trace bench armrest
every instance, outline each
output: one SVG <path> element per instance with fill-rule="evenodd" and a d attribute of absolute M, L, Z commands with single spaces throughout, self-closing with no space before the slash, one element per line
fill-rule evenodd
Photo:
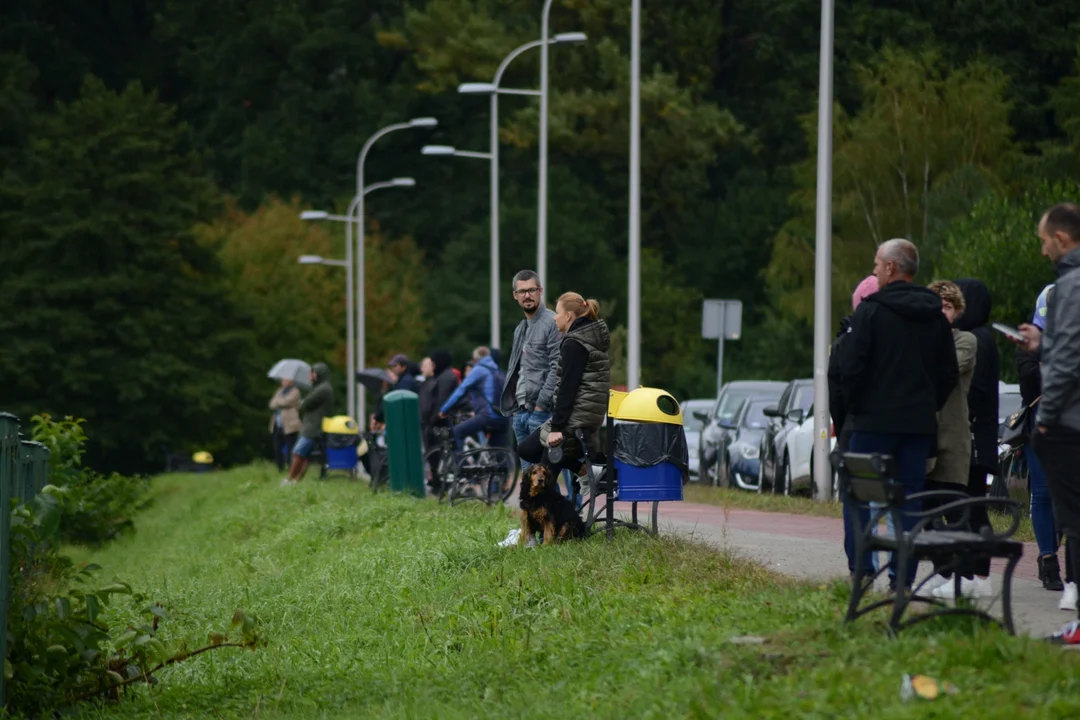
<path fill-rule="evenodd" d="M 970 516 L 970 509 L 979 505 L 999 506 L 1009 511 L 1012 517 L 1012 521 L 1009 527 L 1002 533 L 991 532 L 985 535 L 987 540 L 1002 540 L 1010 538 L 1018 529 L 1021 519 L 1021 507 L 1017 502 L 1006 498 L 968 498 L 919 513 L 907 513 L 907 517 L 917 517 L 921 518 L 911 530 L 911 534 L 914 535 L 924 531 L 931 522 L 945 514 L 958 510 L 964 511 L 965 523 Z"/>

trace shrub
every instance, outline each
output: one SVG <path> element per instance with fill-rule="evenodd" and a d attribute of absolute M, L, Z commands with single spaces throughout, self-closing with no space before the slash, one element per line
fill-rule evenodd
<path fill-rule="evenodd" d="M 35 415 L 31 420 L 33 439 L 46 445 L 50 450 L 49 483 L 59 488 L 64 497 L 62 505 L 61 538 L 67 542 L 85 544 L 99 544 L 133 528 L 133 514 L 143 506 L 147 483 L 145 478 L 119 475 L 115 473 L 104 475 L 84 466 L 82 460 L 87 437 L 83 429 L 83 420 L 69 417 L 56 421 L 47 414 Z"/>

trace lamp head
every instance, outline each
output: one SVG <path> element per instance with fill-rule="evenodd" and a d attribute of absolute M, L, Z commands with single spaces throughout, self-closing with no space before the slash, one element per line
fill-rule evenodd
<path fill-rule="evenodd" d="M 473 82 L 469 83 L 464 83 L 459 85 L 458 92 L 462 94 L 490 94 L 496 92 L 496 87 L 491 83 L 486 83 Z"/>
<path fill-rule="evenodd" d="M 587 35 L 583 32 L 569 32 L 567 33 L 559 33 L 554 36 L 554 41 L 557 43 L 583 43 L 587 41 Z"/>
<path fill-rule="evenodd" d="M 411 177 L 398 177 L 391 180 L 392 185 L 396 187 L 414 187 L 416 183 L 415 179 Z"/>
<path fill-rule="evenodd" d="M 432 117 L 422 117 L 420 118 L 415 118 L 409 121 L 410 127 L 423 128 L 435 128 L 438 124 L 437 119 Z"/>
<path fill-rule="evenodd" d="M 301 255 L 298 259 L 299 264 L 322 264 L 324 260 L 322 256 L 314 255 Z"/>
<path fill-rule="evenodd" d="M 324 220 L 328 218 L 328 212 L 316 210 L 309 210 L 301 212 L 300 219 L 305 221 Z"/>
<path fill-rule="evenodd" d="M 421 152 L 423 155 L 438 156 L 445 156 L 454 155 L 456 149 L 452 146 L 438 145 L 427 145 L 422 148 Z"/>

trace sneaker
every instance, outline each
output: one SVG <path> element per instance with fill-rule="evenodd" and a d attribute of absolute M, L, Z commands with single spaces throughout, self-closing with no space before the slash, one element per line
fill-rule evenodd
<path fill-rule="evenodd" d="M 1037 559 L 1039 578 L 1043 585 L 1044 589 L 1052 591 L 1062 591 L 1064 587 L 1060 573 L 1060 566 L 1056 555 L 1045 555 Z"/>
<path fill-rule="evenodd" d="M 932 597 L 933 591 L 947 583 L 951 583 L 952 578 L 947 578 L 939 574 L 935 574 L 924 582 L 915 593 L 916 597 L 928 598 Z"/>
<path fill-rule="evenodd" d="M 989 598 L 993 596 L 992 584 L 990 579 L 976 577 L 972 579 L 962 578 L 960 592 L 962 597 L 969 598 Z M 955 599 L 955 583 L 950 581 L 932 590 L 932 597 L 939 599 Z"/>
<path fill-rule="evenodd" d="M 525 547 L 528 548 L 535 548 L 539 546 L 535 536 L 530 537 Z"/>
<path fill-rule="evenodd" d="M 1065 625 L 1047 639 L 1051 644 L 1058 645 L 1080 645 L 1080 620 L 1073 620 Z"/>
<path fill-rule="evenodd" d="M 1074 582 L 1065 583 L 1064 589 L 1059 604 L 1059 609 L 1065 611 L 1071 611 L 1075 612 L 1077 610 L 1078 594 L 1078 585 Z"/>
<path fill-rule="evenodd" d="M 509 533 L 505 539 L 497 544 L 498 547 L 511 547 L 517 544 L 519 540 L 521 531 L 520 528 L 514 528 Z"/>
<path fill-rule="evenodd" d="M 283 478 L 280 484 L 280 487 L 285 487 L 290 485 L 294 483 L 287 477 Z"/>

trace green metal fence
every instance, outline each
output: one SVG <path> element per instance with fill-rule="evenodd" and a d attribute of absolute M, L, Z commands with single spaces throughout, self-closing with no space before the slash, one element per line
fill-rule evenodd
<path fill-rule="evenodd" d="M 17 417 L 8 413 L 0 412 L 0 659 L 7 659 L 7 621 L 10 593 L 10 536 L 12 503 L 21 504 L 32 500 L 47 483 L 49 450 L 40 443 L 21 439 L 19 432 L 19 421 Z M 5 705 L 6 699 L 3 673 L 0 671 L 0 709 Z"/>

